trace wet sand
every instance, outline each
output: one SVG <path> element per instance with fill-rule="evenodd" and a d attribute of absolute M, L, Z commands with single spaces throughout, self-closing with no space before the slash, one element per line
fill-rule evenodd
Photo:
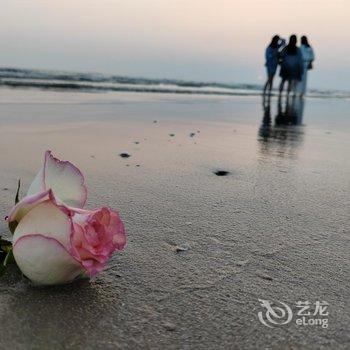
<path fill-rule="evenodd" d="M 279 126 L 275 125 L 277 102 L 273 98 L 270 111 L 262 108 L 260 97 L 211 97 L 116 93 L 101 94 L 52 92 L 33 90 L 2 90 L 0 96 L 0 169 L 1 191 L 0 209 L 4 216 L 12 205 L 18 178 L 22 180 L 23 189 L 27 188 L 41 163 L 43 152 L 50 148 L 57 157 L 73 161 L 87 176 L 89 208 L 106 205 L 119 210 L 127 228 L 128 244 L 124 253 L 114 255 L 107 270 L 89 282 L 83 281 L 71 285 L 40 289 L 34 288 L 14 269 L 0 281 L 0 320 L 2 327 L 0 349 L 263 349 L 348 349 L 350 345 L 350 238 L 349 234 L 350 144 L 350 101 L 337 99 L 308 99 L 292 116 L 300 125 L 283 125 L 283 112 L 277 119 Z M 258 299 L 281 301 L 290 305 L 295 315 L 297 301 L 328 301 L 329 327 L 297 326 L 294 321 L 270 329 L 259 322 L 258 312 L 263 310 Z M 4 222 L 0 226 L 1 233 L 8 231 Z M 214 172 L 229 172 L 220 177 Z M 120 157 L 123 152 L 131 157 Z"/>

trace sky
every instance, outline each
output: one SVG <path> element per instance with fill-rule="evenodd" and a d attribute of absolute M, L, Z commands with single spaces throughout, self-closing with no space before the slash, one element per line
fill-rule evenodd
<path fill-rule="evenodd" d="M 174 78 L 192 80 L 261 84 L 265 78 L 264 51 L 272 36 L 277 33 L 286 38 L 293 33 L 300 35 L 307 34 L 316 54 L 314 69 L 309 76 L 309 85 L 313 88 L 350 90 L 350 0 L 0 0 L 0 66 L 97 72 L 154 78 Z"/>

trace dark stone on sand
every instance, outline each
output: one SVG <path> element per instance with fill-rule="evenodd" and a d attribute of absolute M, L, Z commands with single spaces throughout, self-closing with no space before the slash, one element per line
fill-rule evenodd
<path fill-rule="evenodd" d="M 135 143 L 136 145 L 140 143 L 139 141 L 134 141 L 134 145 Z"/>
<path fill-rule="evenodd" d="M 136 164 L 136 167 L 140 167 L 140 164 Z"/>
<path fill-rule="evenodd" d="M 196 136 L 195 135 L 194 131 L 193 133 L 192 131 L 189 136 L 192 137 Z"/>
<path fill-rule="evenodd" d="M 154 120 L 153 123 L 157 123 L 157 120 Z"/>
<path fill-rule="evenodd" d="M 246 265 L 248 262 L 248 260 L 241 260 L 243 261 L 238 261 L 236 262 L 236 266 L 242 267 Z"/>
<path fill-rule="evenodd" d="M 169 135 L 170 137 L 174 137 L 176 135 L 174 133 L 170 133 Z"/>
<path fill-rule="evenodd" d="M 3 190 L 6 191 L 9 189 L 6 187 L 4 187 Z"/>
<path fill-rule="evenodd" d="M 226 176 L 230 174 L 230 172 L 225 170 L 216 170 L 218 171 L 214 171 L 214 174 L 218 176 Z"/>
<path fill-rule="evenodd" d="M 129 158 L 131 155 L 127 153 L 121 153 L 118 155 L 122 158 Z"/>

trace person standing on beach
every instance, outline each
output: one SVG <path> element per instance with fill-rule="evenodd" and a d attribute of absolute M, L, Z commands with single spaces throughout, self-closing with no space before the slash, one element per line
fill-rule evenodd
<path fill-rule="evenodd" d="M 268 90 L 270 95 L 273 85 L 273 80 L 277 69 L 279 58 L 280 50 L 285 44 L 285 40 L 280 38 L 278 35 L 274 35 L 268 47 L 266 48 L 265 53 L 265 60 L 266 60 L 265 64 L 267 71 L 267 80 L 264 87 L 264 94 L 265 96 L 267 90 Z"/>
<path fill-rule="evenodd" d="M 279 89 L 280 95 L 282 94 L 286 80 L 288 83 L 288 96 L 291 91 L 296 92 L 297 83 L 302 79 L 303 65 L 303 60 L 302 56 L 301 51 L 297 46 L 297 39 L 296 35 L 291 35 L 289 41 L 288 45 L 282 50 L 280 57 L 280 63 L 281 67 L 280 72 L 280 77 L 282 78 Z"/>
<path fill-rule="evenodd" d="M 298 91 L 301 97 L 302 96 L 306 93 L 307 82 L 307 78 L 308 70 L 312 69 L 313 65 L 312 64 L 315 58 L 313 49 L 310 45 L 306 36 L 302 36 L 301 39 L 301 44 L 300 48 L 302 56 L 303 62 L 303 67 L 301 80 L 298 85 Z"/>

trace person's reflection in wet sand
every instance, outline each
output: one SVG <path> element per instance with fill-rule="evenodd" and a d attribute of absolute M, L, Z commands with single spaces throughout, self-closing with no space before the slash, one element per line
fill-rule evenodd
<path fill-rule="evenodd" d="M 265 140 L 263 141 L 267 141 L 270 135 L 271 129 L 271 106 L 270 102 L 271 98 L 267 99 L 269 100 L 263 100 L 263 104 L 264 114 L 263 118 L 262 123 L 259 130 L 259 135 Z M 267 103 L 264 102 L 268 101 L 267 102 Z"/>
<path fill-rule="evenodd" d="M 284 104 L 282 98 L 278 98 L 276 118 L 272 127 L 271 110 L 271 100 L 263 101 L 263 118 L 259 130 L 259 135 L 260 151 L 264 156 L 271 155 L 275 155 L 279 157 L 295 157 L 297 148 L 300 146 L 303 136 L 302 125 L 304 106 L 305 102 L 303 98 L 295 97 L 291 97 L 286 99 Z"/>
<path fill-rule="evenodd" d="M 278 97 L 278 111 L 275 120 L 275 125 L 301 125 L 302 123 L 304 107 L 304 98 L 297 97 L 293 96 L 292 98 L 287 98 L 286 100 L 285 109 L 282 108 L 282 99 Z"/>

